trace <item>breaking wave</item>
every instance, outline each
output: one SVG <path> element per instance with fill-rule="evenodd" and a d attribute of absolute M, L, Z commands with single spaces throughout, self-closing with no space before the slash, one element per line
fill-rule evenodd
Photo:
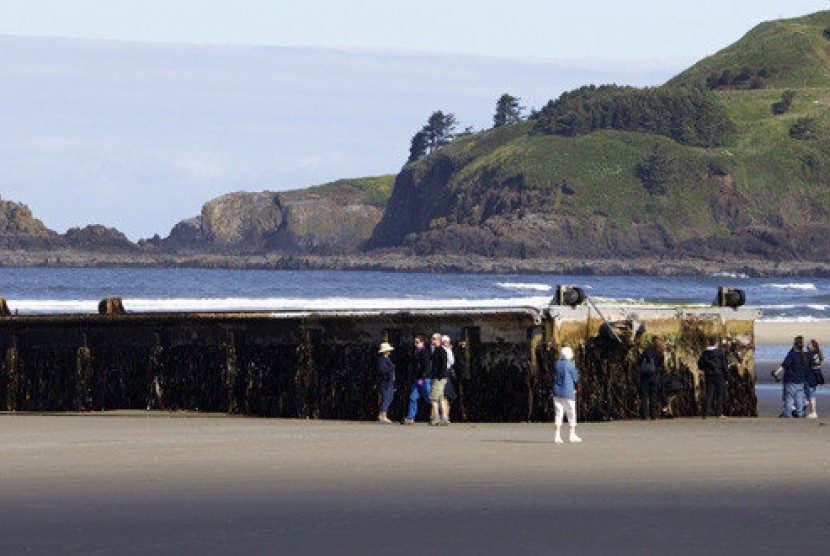
<path fill-rule="evenodd" d="M 503 282 L 497 283 L 498 287 L 506 289 L 530 290 L 539 291 L 550 291 L 553 287 L 547 284 L 531 283 Z"/>
<path fill-rule="evenodd" d="M 812 283 L 785 283 L 783 284 L 767 284 L 762 287 L 778 289 L 788 289 L 797 290 L 814 291 L 818 288 Z"/>

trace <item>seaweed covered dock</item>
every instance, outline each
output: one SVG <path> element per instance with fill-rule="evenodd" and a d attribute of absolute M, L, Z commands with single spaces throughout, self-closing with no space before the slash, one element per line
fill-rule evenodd
<path fill-rule="evenodd" d="M 0 318 L 0 408 L 9 411 L 69 412 L 120 409 L 187 410 L 292 418 L 368 420 L 376 417 L 377 393 L 374 387 L 376 348 L 384 340 L 397 348 L 391 356 L 397 368 L 397 387 L 390 417 L 403 417 L 411 382 L 411 347 L 414 336 L 438 330 L 454 338 L 459 399 L 453 406 L 454 421 L 548 421 L 554 416 L 550 392 L 553 368 L 560 346 L 573 346 L 581 376 L 578 401 L 581 417 L 588 421 L 636 418 L 638 399 L 636 358 L 653 334 L 664 338 L 667 353 L 666 372 L 677 375 L 684 387 L 674 404 L 676 415 L 700 415 L 702 408 L 702 378 L 695 363 L 708 334 L 723 337 L 730 364 L 725 408 L 728 416 L 756 416 L 753 329 L 758 311 L 749 308 L 602 306 L 602 315 L 589 305 L 567 306 L 425 310 L 374 310 L 184 313 L 129 313 L 118 298 L 103 299 L 96 314 L 15 315 L 4 309 Z"/>

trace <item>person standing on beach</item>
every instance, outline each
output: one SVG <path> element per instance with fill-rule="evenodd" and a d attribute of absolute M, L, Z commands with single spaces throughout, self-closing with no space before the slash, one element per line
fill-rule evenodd
<path fill-rule="evenodd" d="M 456 381 L 455 362 L 455 358 L 452 347 L 451 338 L 447 335 L 442 335 L 442 346 L 446 352 L 447 358 L 447 382 L 445 388 L 443 402 L 443 413 L 445 418 L 445 422 L 449 424 L 449 417 L 451 404 L 457 397 L 457 392 L 454 383 Z"/>
<path fill-rule="evenodd" d="M 645 349 L 638 361 L 640 376 L 639 390 L 640 400 L 639 413 L 641 419 L 649 418 L 653 420 L 657 419 L 660 407 L 658 402 L 661 378 L 664 368 L 664 343 L 658 336 L 652 336 L 651 346 Z"/>
<path fill-rule="evenodd" d="M 380 397 L 380 405 L 378 419 L 381 423 L 390 424 L 392 423 L 387 414 L 389 406 L 390 406 L 394 395 L 395 367 L 394 363 L 390 360 L 390 355 L 394 348 L 387 342 L 382 342 L 378 351 L 377 364 L 377 386 Z"/>
<path fill-rule="evenodd" d="M 812 339 L 808 342 L 807 351 L 810 368 L 805 383 L 805 398 L 809 406 L 810 413 L 806 416 L 809 418 L 817 418 L 816 403 L 816 390 L 819 385 L 824 384 L 824 378 L 821 370 L 821 366 L 823 362 L 823 354 L 816 339 Z"/>
<path fill-rule="evenodd" d="M 575 443 L 583 441 L 576 433 L 576 387 L 579 376 L 574 360 L 573 349 L 565 345 L 560 352 L 560 357 L 555 366 L 555 378 L 553 386 L 553 398 L 555 410 L 555 435 L 554 442 L 562 445 L 561 429 L 564 413 L 566 413 L 570 430 L 569 441 Z"/>
<path fill-rule="evenodd" d="M 413 424 L 418 408 L 418 400 L 421 398 L 428 402 L 431 390 L 430 365 L 430 354 L 424 344 L 424 337 L 421 335 L 417 335 L 414 340 L 414 345 L 415 349 L 413 370 L 414 380 L 410 395 L 410 401 L 407 415 L 404 420 L 404 424 L 409 425 Z"/>
<path fill-rule="evenodd" d="M 793 346 L 778 369 L 773 372 L 778 376 L 783 370 L 783 385 L 784 393 L 782 403 L 782 411 L 779 417 L 786 418 L 791 416 L 791 407 L 795 407 L 795 417 L 804 417 L 803 407 L 804 385 L 809 369 L 807 354 L 803 351 L 804 345 L 803 336 L 795 336 Z"/>
<path fill-rule="evenodd" d="M 698 368 L 705 373 L 706 386 L 703 418 L 711 414 L 718 417 L 723 417 L 723 413 L 725 382 L 728 368 L 726 357 L 719 347 L 719 338 L 711 335 L 708 340 L 708 346 L 699 357 L 697 364 Z M 715 398 L 715 404 L 714 413 L 711 413 L 713 397 Z"/>
<path fill-rule="evenodd" d="M 432 383 L 429 398 L 432 405 L 431 425 L 449 425 L 448 415 L 445 412 L 445 406 L 444 393 L 447 380 L 447 354 L 442 345 L 442 333 L 436 332 L 430 336 L 430 362 Z"/>

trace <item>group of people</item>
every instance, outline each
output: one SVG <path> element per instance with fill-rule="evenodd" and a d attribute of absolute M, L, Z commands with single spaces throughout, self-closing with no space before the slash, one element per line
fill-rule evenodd
<path fill-rule="evenodd" d="M 457 397 L 455 390 L 455 358 L 449 336 L 436 332 L 430 336 L 428 347 L 423 336 L 416 336 L 414 340 L 414 377 L 410 392 L 408 411 L 403 423 L 413 425 L 421 398 L 430 404 L 430 425 L 448 425 L 451 404 Z M 816 340 L 810 340 L 805 351 L 803 336 L 798 336 L 784 361 L 772 374 L 778 379 L 783 374 L 783 402 L 782 417 L 796 416 L 803 417 L 805 404 L 810 410 L 808 417 L 817 418 L 815 392 L 817 386 L 824 383 L 821 367 L 823 355 Z M 679 377 L 665 373 L 665 347 L 662 339 L 655 335 L 637 360 L 640 372 L 639 391 L 640 400 L 639 415 L 641 419 L 656 419 L 661 411 L 664 417 L 673 417 L 672 402 L 682 387 Z M 574 353 L 571 347 L 563 346 L 555 367 L 553 387 L 553 399 L 555 411 L 555 443 L 562 444 L 561 427 L 566 416 L 570 427 L 569 441 L 576 443 L 583 441 L 577 434 L 576 396 L 579 373 L 574 361 Z M 705 377 L 705 396 L 703 416 L 724 417 L 724 402 L 728 371 L 728 361 L 717 336 L 709 336 L 706 348 L 697 359 L 697 366 Z M 377 379 L 380 398 L 379 422 L 389 423 L 388 410 L 394 394 L 395 366 L 389 357 L 395 348 L 383 341 L 378 352 Z"/>
<path fill-rule="evenodd" d="M 805 352 L 803 336 L 795 336 L 793 346 L 779 367 L 771 373 L 776 380 L 782 381 L 782 409 L 780 417 L 784 418 L 793 417 L 805 417 L 805 407 L 810 409 L 806 415 L 807 418 L 817 418 L 816 403 L 816 388 L 825 382 L 821 367 L 824 358 L 818 342 L 814 339 L 809 340 Z"/>
<path fill-rule="evenodd" d="M 435 331 L 430 337 L 429 346 L 426 345 L 424 336 L 419 335 L 414 338 L 414 354 L 413 383 L 411 389 L 408 411 L 403 423 L 408 425 L 413 424 L 418 410 L 419 400 L 424 399 L 430 406 L 430 424 L 434 426 L 450 424 L 450 412 L 451 404 L 457 397 L 454 383 L 456 379 L 455 370 L 455 357 L 450 337 Z M 395 367 L 389 356 L 394 349 L 388 342 L 383 342 L 378 352 L 377 375 L 377 383 L 380 396 L 380 406 L 378 420 L 384 423 L 393 423 L 388 417 L 388 409 L 393 399 L 395 379 Z"/>
<path fill-rule="evenodd" d="M 413 382 L 410 392 L 408 411 L 403 423 L 407 425 L 413 424 L 418 410 L 419 402 L 422 398 L 430 404 L 430 425 L 450 425 L 450 408 L 457 395 L 455 388 L 456 377 L 455 368 L 456 360 L 450 337 L 435 331 L 430 337 L 429 346 L 425 345 L 425 338 L 419 335 L 414 338 Z M 583 441 L 576 433 L 576 387 L 579 377 L 572 348 L 566 346 L 561 349 L 553 385 L 553 398 L 555 410 L 555 443 L 562 444 L 561 429 L 566 414 L 570 430 L 569 441 L 575 443 Z M 379 347 L 377 359 L 377 384 L 380 400 L 378 420 L 383 423 L 392 423 L 388 416 L 388 410 L 394 396 L 395 366 L 390 357 L 395 348 L 387 342 L 382 342 Z"/>

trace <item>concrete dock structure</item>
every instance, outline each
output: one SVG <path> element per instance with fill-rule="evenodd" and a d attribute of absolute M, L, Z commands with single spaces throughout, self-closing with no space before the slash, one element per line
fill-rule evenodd
<path fill-rule="evenodd" d="M 699 415 L 702 408 L 702 380 L 695 363 L 710 333 L 723 337 L 731 365 L 725 407 L 729 416 L 755 416 L 754 321 L 759 312 L 748 307 L 566 306 L 424 310 L 375 310 L 177 313 L 131 313 L 118 298 L 102 299 L 98 314 L 0 315 L 0 408 L 13 411 L 91 411 L 115 409 L 189 410 L 280 417 L 361 420 L 375 419 L 377 402 L 374 380 L 377 345 L 386 340 L 397 348 L 392 357 L 397 369 L 397 390 L 389 416 L 402 418 L 411 383 L 411 346 L 414 335 L 441 331 L 454 339 L 459 398 L 451 414 L 455 421 L 490 422 L 548 421 L 552 419 L 551 379 L 560 346 L 573 346 L 581 375 L 578 403 L 581 419 L 597 421 L 633 418 L 637 413 L 637 357 L 653 334 L 664 338 L 667 348 L 666 372 L 677 375 L 684 386 L 674 406 L 679 415 Z"/>

